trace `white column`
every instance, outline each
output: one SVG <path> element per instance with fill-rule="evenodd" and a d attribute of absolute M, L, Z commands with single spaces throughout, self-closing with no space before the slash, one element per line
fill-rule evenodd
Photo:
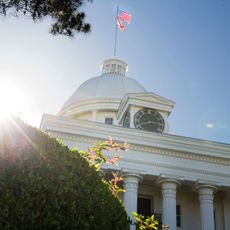
<path fill-rule="evenodd" d="M 129 112 L 130 112 L 130 128 L 135 128 L 134 123 L 134 118 L 135 114 L 136 110 L 135 112 L 133 108 L 132 110 L 132 106 Z"/>
<path fill-rule="evenodd" d="M 133 212 L 137 212 L 137 205 L 138 189 L 138 185 L 142 178 L 139 174 L 130 173 L 127 173 L 122 175 L 123 179 L 124 177 L 124 190 L 125 188 L 124 197 L 124 204 L 126 211 L 128 215 L 134 224 L 135 220 L 133 216 L 132 213 Z M 135 225 L 131 225 L 130 228 L 130 230 L 134 230 L 136 229 Z"/>
<path fill-rule="evenodd" d="M 214 195 L 213 195 L 216 189 L 216 187 L 211 185 L 200 185 L 196 186 L 196 188 L 198 191 L 199 195 L 200 207 L 201 225 L 201 230 L 214 230 L 214 214 L 213 199 Z"/>
<path fill-rule="evenodd" d="M 162 208 L 162 220 L 163 224 L 165 224 L 169 225 L 169 229 L 171 230 L 175 230 L 177 229 L 176 224 L 176 189 L 179 184 L 180 184 L 178 180 L 164 178 L 157 181 L 160 183 L 162 188 L 162 196 L 163 198 L 162 203 L 163 201 Z"/>

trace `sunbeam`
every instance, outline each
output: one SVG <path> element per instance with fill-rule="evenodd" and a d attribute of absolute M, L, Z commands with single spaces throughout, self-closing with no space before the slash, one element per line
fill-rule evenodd
<path fill-rule="evenodd" d="M 16 84 L 17 83 L 6 79 L 3 80 L 0 80 L 0 119 L 2 119 L 10 115 L 10 114 L 15 115 L 22 114 L 28 110 L 28 97 L 27 97 L 25 92 L 21 86 Z"/>

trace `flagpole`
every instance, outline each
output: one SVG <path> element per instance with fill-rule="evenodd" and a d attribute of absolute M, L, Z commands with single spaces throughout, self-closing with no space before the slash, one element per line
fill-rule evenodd
<path fill-rule="evenodd" d="M 116 52 L 117 40 L 117 29 L 118 25 L 117 24 L 118 10 L 118 5 L 117 7 L 115 21 L 115 34 L 114 47 L 114 56 L 116 56 Z"/>

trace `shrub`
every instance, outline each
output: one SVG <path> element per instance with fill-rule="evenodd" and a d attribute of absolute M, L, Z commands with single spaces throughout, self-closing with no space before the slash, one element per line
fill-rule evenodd
<path fill-rule="evenodd" d="M 42 132 L 25 124 L 17 118 L 12 118 L 5 122 L 1 122 L 0 126 L 0 229 L 69 229 L 67 230 L 76 229 L 82 230 L 89 229 L 116 229 L 129 230 L 128 218 L 120 201 L 114 197 L 109 189 L 107 184 L 103 183 L 102 178 L 76 150 L 71 150 L 53 138 Z"/>

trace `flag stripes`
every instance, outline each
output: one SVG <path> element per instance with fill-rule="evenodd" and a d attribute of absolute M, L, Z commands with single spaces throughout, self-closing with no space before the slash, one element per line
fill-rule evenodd
<path fill-rule="evenodd" d="M 130 24 L 132 17 L 131 15 L 124 11 L 120 10 L 119 9 L 118 16 L 119 18 L 129 24 Z"/>
<path fill-rule="evenodd" d="M 117 24 L 119 28 L 123 31 L 125 31 L 125 28 L 121 20 L 117 17 Z"/>

